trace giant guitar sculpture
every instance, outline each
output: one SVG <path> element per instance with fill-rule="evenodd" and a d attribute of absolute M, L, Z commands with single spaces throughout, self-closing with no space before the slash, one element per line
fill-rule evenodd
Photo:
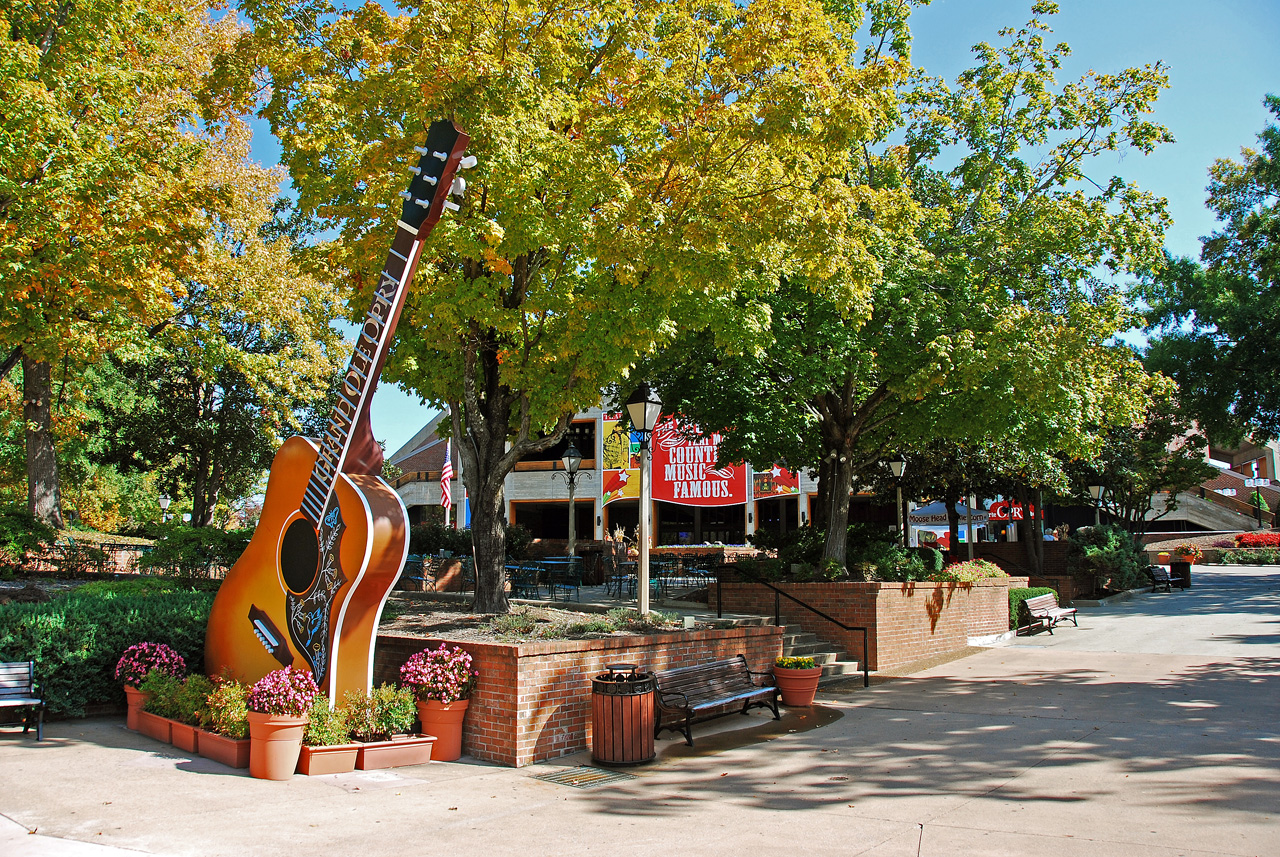
<path fill-rule="evenodd" d="M 374 643 L 382 608 L 402 569 L 408 550 L 406 509 L 397 494 L 379 475 L 383 455 L 372 434 L 368 410 L 425 240 L 445 209 L 458 210 L 448 197 L 466 186 L 455 172 L 476 162 L 462 156 L 470 137 L 447 120 L 431 126 L 409 189 L 401 193 L 404 201 L 394 240 L 322 438 L 292 437 L 283 444 L 273 460 L 261 517 L 249 545 L 230 571 L 215 598 L 207 628 L 205 663 L 210 676 L 228 672 L 249 683 L 285 665 L 309 669 L 332 702 L 349 690 L 370 691 Z"/>

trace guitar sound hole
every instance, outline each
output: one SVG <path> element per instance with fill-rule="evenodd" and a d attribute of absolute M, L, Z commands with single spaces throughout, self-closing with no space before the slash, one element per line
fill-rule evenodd
<path fill-rule="evenodd" d="M 287 528 L 282 541 L 280 561 L 282 577 L 288 589 L 296 594 L 304 594 L 310 589 L 318 574 L 319 552 L 317 532 L 305 518 L 297 519 Z"/>

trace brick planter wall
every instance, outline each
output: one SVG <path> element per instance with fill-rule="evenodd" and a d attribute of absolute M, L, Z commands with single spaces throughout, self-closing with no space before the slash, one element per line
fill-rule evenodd
<path fill-rule="evenodd" d="M 963 649 L 970 638 L 1008 632 L 1008 588 L 1028 585 L 1025 577 L 983 579 L 973 584 L 849 582 L 779 584 L 779 588 L 845 624 L 868 628 L 868 666 L 874 670 L 883 670 L 934 655 Z M 780 610 L 785 624 L 794 629 L 798 628 L 841 646 L 855 659 L 862 660 L 862 633 L 844 630 L 783 597 Z M 726 612 L 774 615 L 774 593 L 760 584 L 723 582 L 723 607 Z M 714 584 L 709 603 L 716 604 Z"/>
<path fill-rule="evenodd" d="M 588 749 L 591 738 L 590 681 L 612 663 L 634 663 L 649 671 L 745 655 L 752 670 L 766 671 L 781 652 L 782 629 L 768 626 L 598 639 L 515 644 L 450 641 L 471 653 L 480 675 L 464 724 L 464 751 L 475 758 L 518 767 Z M 374 684 L 398 681 L 400 666 L 415 652 L 440 645 L 440 640 L 384 634 L 378 636 L 374 669 Z"/>

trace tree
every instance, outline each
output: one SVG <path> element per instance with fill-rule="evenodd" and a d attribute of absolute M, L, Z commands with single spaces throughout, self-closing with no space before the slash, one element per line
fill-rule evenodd
<path fill-rule="evenodd" d="M 1178 382 L 1183 406 L 1217 442 L 1235 443 L 1248 433 L 1260 440 L 1280 436 L 1280 376 L 1274 370 L 1280 338 L 1280 126 L 1272 122 L 1259 134 L 1260 150 L 1244 148 L 1238 161 L 1218 159 L 1209 170 L 1208 203 L 1222 227 L 1202 241 L 1200 263 L 1188 258 L 1171 258 L 1147 281 L 1141 295 L 1149 302 L 1148 330 L 1152 337 L 1146 360 L 1152 369 L 1166 373 Z M 1280 97 L 1268 95 L 1264 102 L 1273 116 L 1280 119 Z"/>
<path fill-rule="evenodd" d="M 223 114 L 201 114 L 194 94 L 212 67 L 212 56 L 230 45 L 238 29 L 231 15 L 212 22 L 209 3 L 150 0 L 125 4 L 103 0 L 39 0 L 0 7 L 0 74 L 5 132 L 0 144 L 0 379 L 21 364 L 29 510 L 43 521 L 62 525 L 54 428 L 54 368 L 62 384 L 103 353 L 134 342 L 168 315 L 181 292 L 180 276 L 200 261 L 200 243 L 210 227 L 210 218 L 265 196 L 278 179 L 247 163 L 248 127 Z"/>
<path fill-rule="evenodd" d="M 542 3 L 500 7 L 471 0 L 422 6 L 414 17 L 391 17 L 375 3 L 338 15 L 326 4 L 257 3 L 250 12 L 256 27 L 226 68 L 265 66 L 272 87 L 262 110 L 281 140 L 303 215 L 342 229 L 342 241 L 320 248 L 326 271 L 345 272 L 361 300 L 373 283 L 394 226 L 395 193 L 403 184 L 401 164 L 431 119 L 448 115 L 470 134 L 479 163 L 461 212 L 436 228 L 386 372 L 427 399 L 451 409 L 471 505 L 479 611 L 505 611 L 503 480 L 521 458 L 558 442 L 578 408 L 597 402 L 601 390 L 684 326 L 709 329 L 723 343 L 740 340 L 742 328 L 764 325 L 737 296 L 771 290 L 782 275 L 799 274 L 854 301 L 876 276 L 864 234 L 850 229 L 852 206 L 886 211 L 897 197 L 845 183 L 852 147 L 888 121 L 898 64 L 888 60 L 858 65 L 851 23 L 830 17 L 812 0 L 759 4 L 619 0 L 579 7 Z"/>
<path fill-rule="evenodd" d="M 757 351 L 727 354 L 706 337 L 674 355 L 663 386 L 678 408 L 706 429 L 728 431 L 722 454 L 757 461 L 784 459 L 819 472 L 819 514 L 828 526 L 824 559 L 843 564 L 849 495 L 859 476 L 896 449 L 920 446 L 939 436 L 976 447 L 998 446 L 1009 473 L 1048 481 L 1054 456 L 1087 457 L 1098 447 L 1097 427 L 1140 419 L 1152 384 L 1130 351 L 1111 341 L 1134 318 L 1117 289 L 1098 280 L 1096 271 L 1141 271 L 1159 256 L 1165 203 L 1115 177 L 1096 183 L 1086 170 L 1107 152 L 1147 152 L 1170 135 L 1145 117 L 1166 78 L 1160 65 L 1108 75 L 1090 73 L 1074 84 L 1058 85 L 1054 76 L 1069 48 L 1044 46 L 1048 26 L 1034 19 L 1020 31 L 1004 30 L 1005 46 L 977 45 L 978 65 L 960 75 L 953 88 L 919 74 L 904 93 L 904 145 L 862 148 L 854 165 L 860 185 L 909 189 L 919 214 L 911 239 L 903 240 L 862 211 L 859 222 L 882 230 L 871 247 L 883 275 L 866 307 L 853 308 L 789 283 L 769 298 L 767 315 L 773 322 Z M 1037 3 L 1036 14 L 1053 14 L 1053 3 Z"/>

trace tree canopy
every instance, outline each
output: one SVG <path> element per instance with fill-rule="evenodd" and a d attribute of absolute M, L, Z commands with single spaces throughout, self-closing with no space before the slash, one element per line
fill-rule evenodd
<path fill-rule="evenodd" d="M 1280 437 L 1280 375 L 1274 369 L 1280 335 L 1280 127 L 1272 121 L 1259 135 L 1259 149 L 1243 148 L 1239 160 L 1220 159 L 1209 168 L 1208 203 L 1222 226 L 1202 241 L 1201 259 L 1171 258 L 1146 283 L 1141 295 L 1149 302 L 1148 324 L 1152 339 L 1146 358 L 1149 366 L 1174 378 L 1179 385 L 1181 405 L 1220 443 L 1232 443 L 1248 433 L 1259 439 Z M 1280 120 L 1280 97 L 1269 95 L 1264 101 L 1272 116 Z"/>

